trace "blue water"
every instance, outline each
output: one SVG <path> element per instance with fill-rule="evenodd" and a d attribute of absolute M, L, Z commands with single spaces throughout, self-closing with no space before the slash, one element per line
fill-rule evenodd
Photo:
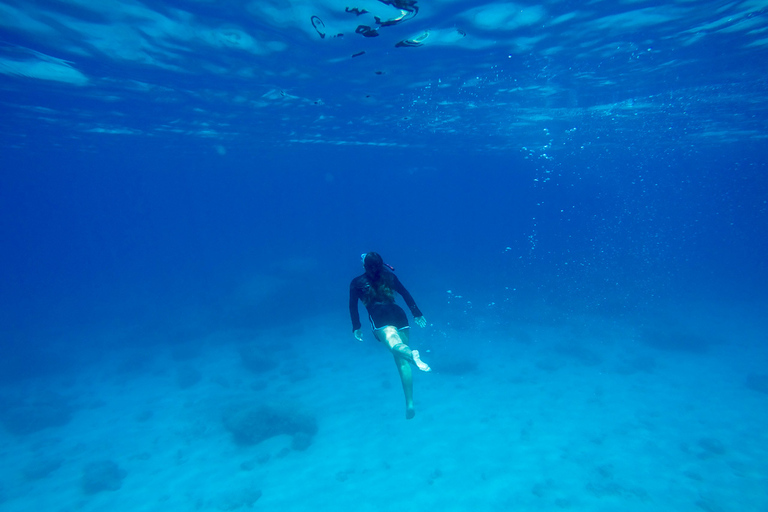
<path fill-rule="evenodd" d="M 361 272 L 359 253 L 375 250 L 392 264 L 431 324 L 411 341 L 433 358 L 434 378 L 417 376 L 425 411 L 406 427 L 430 461 L 442 445 L 475 477 L 500 463 L 490 451 L 468 449 L 462 439 L 511 428 L 520 447 L 572 446 L 559 456 L 575 465 L 567 477 L 534 457 L 526 470 L 540 479 L 499 471 L 472 484 L 480 495 L 455 490 L 450 462 L 425 469 L 410 506 L 465 510 L 461 497 L 484 510 L 768 510 L 768 439 L 762 431 L 768 412 L 768 263 L 768 4 L 764 1 L 479 3 L 362 0 L 358 2 L 0 1 L 0 393 L 3 458 L 15 461 L 0 471 L 0 510 L 41 510 L 63 496 L 61 510 L 96 510 L 109 503 L 150 510 L 309 506 L 262 478 L 257 495 L 225 501 L 198 496 L 168 500 L 136 483 L 148 444 L 98 457 L 105 435 L 87 432 L 136 402 L 130 421 L 154 425 L 185 424 L 185 417 L 160 418 L 157 392 L 172 404 L 214 404 L 266 390 L 271 402 L 304 395 L 305 385 L 337 400 L 314 412 L 318 431 L 309 449 L 276 448 L 258 469 L 274 476 L 293 458 L 308 467 L 336 452 L 324 437 L 342 417 L 404 428 L 396 372 L 369 332 L 362 347 L 352 338 L 347 309 L 348 282 Z M 622 388 L 648 391 L 614 403 L 639 409 L 643 428 L 652 423 L 660 439 L 655 463 L 675 470 L 618 485 L 624 462 L 649 450 L 638 445 L 604 463 L 611 443 L 574 435 L 595 420 L 547 410 L 568 389 L 567 407 L 592 406 Z M 441 437 L 446 413 L 502 391 L 514 397 L 536 382 L 542 387 L 526 390 L 531 424 L 550 424 L 545 441 L 502 398 L 492 406 L 499 413 L 457 419 L 458 431 Z M 355 476 L 349 456 L 330 482 L 372 504 L 392 490 Z M 349 411 L 337 390 L 372 361 L 383 365 L 380 380 Z M 127 473 L 116 488 L 87 486 L 89 463 L 109 474 L 104 458 Z M 220 431 L 238 455 L 252 461 L 254 448 L 233 445 L 216 410 L 204 432 Z M 675 438 L 683 403 L 699 431 Z M 268 355 L 265 365 L 249 372 L 243 345 Z M 162 438 L 173 454 L 192 447 L 189 434 Z M 355 434 L 361 447 L 377 446 L 371 429 Z M 617 412 L 609 436 L 632 431 Z M 690 404 L 694 401 L 717 395 L 710 410 Z M 399 450 L 395 444 L 368 453 L 369 458 Z M 298 362 L 283 362 L 286 344 Z M 152 379 L 168 377 L 166 392 Z M 569 457 L 583 444 L 586 456 Z"/>

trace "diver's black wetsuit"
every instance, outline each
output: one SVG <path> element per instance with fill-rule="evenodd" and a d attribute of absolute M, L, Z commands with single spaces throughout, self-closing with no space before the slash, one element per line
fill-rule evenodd
<path fill-rule="evenodd" d="M 374 329 L 379 329 L 390 324 L 399 329 L 408 327 L 408 321 L 405 312 L 394 301 L 394 297 L 376 297 L 367 304 L 366 300 L 368 296 L 367 291 L 371 287 L 370 279 L 364 274 L 353 279 L 350 285 L 350 295 L 349 304 L 350 314 L 353 326 L 353 331 L 361 328 L 357 301 L 362 300 L 369 314 L 369 318 Z M 391 290 L 398 292 L 402 296 L 415 318 L 423 316 L 410 293 L 404 287 L 395 274 L 385 269 L 382 272 L 382 279 L 386 280 Z"/>

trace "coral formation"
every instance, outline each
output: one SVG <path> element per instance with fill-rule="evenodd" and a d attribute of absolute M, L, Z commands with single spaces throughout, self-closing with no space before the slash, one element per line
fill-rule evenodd
<path fill-rule="evenodd" d="M 278 366 L 278 361 L 274 359 L 264 356 L 264 347 L 258 344 L 250 344 L 248 345 L 244 345 L 240 348 L 239 352 L 243 366 L 250 371 L 257 374 L 261 374 L 274 369 Z"/>
<path fill-rule="evenodd" d="M 36 459 L 24 468 L 22 472 L 24 476 L 27 480 L 38 480 L 47 476 L 60 467 L 62 463 L 62 459 Z"/>
<path fill-rule="evenodd" d="M 240 407 L 232 407 L 223 414 L 223 422 L 225 427 L 232 435 L 235 442 L 240 445 L 255 445 L 271 437 L 282 435 L 289 435 L 294 437 L 295 449 L 305 449 L 311 444 L 311 440 L 318 430 L 316 420 L 312 417 L 290 411 L 264 405 L 248 405 Z M 296 436 L 301 436 L 297 441 Z"/>
<path fill-rule="evenodd" d="M 83 469 L 81 483 L 81 487 L 84 494 L 90 495 L 105 491 L 117 491 L 122 485 L 122 481 L 127 473 L 119 467 L 114 461 L 110 460 L 90 462 Z"/>
<path fill-rule="evenodd" d="M 747 377 L 746 384 L 747 388 L 762 393 L 768 394 L 768 375 L 760 374 L 751 374 Z"/>
<path fill-rule="evenodd" d="M 27 395 L 20 393 L 14 396 L 5 396 L 0 399 L 0 420 L 8 431 L 17 435 L 26 435 L 47 428 L 65 425 L 71 420 L 74 409 L 69 400 L 56 392 L 45 391 Z"/>
<path fill-rule="evenodd" d="M 176 382 L 180 389 L 188 389 L 201 381 L 202 375 L 200 371 L 194 368 L 187 366 L 183 366 L 177 370 Z"/>

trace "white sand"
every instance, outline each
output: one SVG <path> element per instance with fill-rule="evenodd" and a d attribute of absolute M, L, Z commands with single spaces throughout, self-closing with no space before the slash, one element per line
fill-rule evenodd
<path fill-rule="evenodd" d="M 417 418 L 406 422 L 402 393 L 392 357 L 367 332 L 365 342 L 357 343 L 342 320 L 314 319 L 310 325 L 320 336 L 259 333 L 259 340 L 276 342 L 287 349 L 282 366 L 260 377 L 242 368 L 232 334 L 220 333 L 203 341 L 200 356 L 180 363 L 161 350 L 139 376 L 115 371 L 127 354 L 115 354 L 115 361 L 66 382 L 40 382 L 39 386 L 55 387 L 81 405 L 69 424 L 20 437 L 1 432 L 0 511 L 138 511 L 243 510 L 261 494 L 252 508 L 285 512 L 315 510 L 352 511 L 542 511 L 567 509 L 598 511 L 768 511 L 768 396 L 744 388 L 745 373 L 761 371 L 766 359 L 743 348 L 757 345 L 760 330 L 732 324 L 725 342 L 702 354 L 662 351 L 632 341 L 633 327 L 580 318 L 578 324 L 593 323 L 595 329 L 577 329 L 572 325 L 518 325 L 517 332 L 527 332 L 529 344 L 499 333 L 450 332 L 442 343 L 424 347 L 425 331 L 414 328 L 411 341 L 435 372 L 414 372 Z M 291 450 L 289 436 L 278 436 L 252 447 L 237 446 L 221 423 L 222 411 L 230 404 L 245 401 L 283 405 L 317 417 L 320 430 L 306 451 Z M 81 489 L 82 467 L 93 460 L 113 459 L 127 474 L 120 489 L 86 496 Z M 459 357 L 459 346 L 472 346 L 477 372 L 451 376 L 439 370 L 443 351 Z M 37 481 L 24 478 L 22 470 L 39 459 L 61 459 L 61 466 Z M 594 366 L 555 349 L 563 343 L 587 347 L 603 359 Z M 185 390 L 176 385 L 177 369 L 188 365 L 204 375 L 199 383 Z M 627 359 L 649 357 L 657 364 L 651 371 L 626 372 Z M 724 453 L 710 453 L 699 443 L 708 437 L 722 443 Z"/>

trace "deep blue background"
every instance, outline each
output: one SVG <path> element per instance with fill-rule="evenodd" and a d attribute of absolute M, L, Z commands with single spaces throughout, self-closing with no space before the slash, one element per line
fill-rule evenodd
<path fill-rule="evenodd" d="M 136 144 L 112 143 L 102 151 L 83 153 L 66 147 L 6 154 L 2 182 L 2 323 L 10 348 L 3 360 L 6 379 L 65 367 L 68 353 L 72 360 L 98 356 L 98 345 L 85 333 L 123 330 L 134 333 L 130 343 L 160 343 L 191 332 L 279 325 L 315 315 L 335 315 L 346 336 L 346 293 L 349 279 L 360 271 L 358 253 L 377 249 L 394 265 L 431 320 L 451 321 L 444 297 L 448 289 L 472 299 L 478 316 L 486 304 L 512 299 L 505 309 L 485 313 L 505 316 L 507 321 L 541 301 L 571 313 L 588 312 L 605 315 L 652 314 L 658 308 L 694 299 L 729 302 L 764 300 L 768 273 L 765 265 L 768 191 L 761 145 L 671 149 L 639 155 L 616 148 L 607 154 L 586 150 L 542 162 L 519 153 L 413 151 L 408 149 L 301 146 L 289 150 L 234 148 L 223 155 L 193 148 L 183 152 L 156 142 Z M 281 283 L 266 296 L 247 300 L 237 291 L 253 276 L 276 276 Z"/>

